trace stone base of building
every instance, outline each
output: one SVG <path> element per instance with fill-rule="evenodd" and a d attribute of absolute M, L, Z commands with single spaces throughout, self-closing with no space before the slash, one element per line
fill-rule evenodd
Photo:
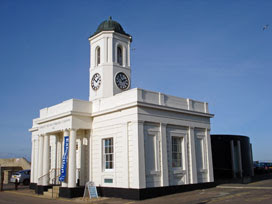
<path fill-rule="evenodd" d="M 40 195 L 44 195 L 43 194 L 44 191 L 48 191 L 48 189 L 52 188 L 52 185 L 44 186 L 40 185 L 36 185 L 35 189 L 35 193 Z"/>
<path fill-rule="evenodd" d="M 140 189 L 115 188 L 113 187 L 97 187 L 97 191 L 99 196 L 102 197 L 113 197 L 134 200 L 140 200 L 157 197 L 172 194 L 184 192 L 194 190 L 214 187 L 217 185 L 213 182 L 208 182 L 210 183 L 201 183 L 197 184 L 181 185 L 173 186 L 159 187 Z M 64 187 L 60 187 L 59 196 L 62 197 L 67 198 L 82 197 L 84 193 L 84 187 L 78 187 L 72 188 Z"/>
<path fill-rule="evenodd" d="M 214 187 L 216 186 L 214 182 L 211 182 L 207 183 L 192 184 L 184 185 L 171 186 L 161 187 L 148 188 L 140 189 L 129 189 L 121 188 L 101 187 L 97 187 L 98 192 L 99 196 L 104 197 L 114 197 L 133 200 L 141 200 L 172 194 L 184 192 L 193 190 L 209 188 Z"/>
<path fill-rule="evenodd" d="M 85 187 L 81 186 L 79 187 L 70 188 L 66 187 L 60 187 L 59 192 L 59 196 L 61 197 L 68 198 L 81 197 L 83 196 Z"/>
<path fill-rule="evenodd" d="M 29 189 L 33 189 L 34 190 L 36 188 L 37 184 L 35 183 L 30 183 L 29 188 Z"/>

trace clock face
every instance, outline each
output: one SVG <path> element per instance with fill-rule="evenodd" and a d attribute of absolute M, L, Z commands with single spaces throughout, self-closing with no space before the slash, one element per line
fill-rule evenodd
<path fill-rule="evenodd" d="M 120 72 L 116 75 L 115 80 L 115 82 L 118 87 L 123 90 L 126 90 L 129 86 L 129 80 L 127 76 L 122 72 Z"/>
<path fill-rule="evenodd" d="M 96 90 L 100 87 L 101 83 L 101 77 L 99 73 L 97 73 L 93 75 L 91 82 L 91 86 L 93 90 Z"/>

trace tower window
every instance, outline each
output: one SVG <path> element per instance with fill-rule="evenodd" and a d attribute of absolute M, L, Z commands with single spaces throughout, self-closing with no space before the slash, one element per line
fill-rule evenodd
<path fill-rule="evenodd" d="M 117 63 L 122 66 L 123 64 L 123 55 L 121 46 L 118 46 L 117 49 Z"/>
<path fill-rule="evenodd" d="M 96 66 L 100 64 L 100 47 L 97 47 L 96 50 Z"/>

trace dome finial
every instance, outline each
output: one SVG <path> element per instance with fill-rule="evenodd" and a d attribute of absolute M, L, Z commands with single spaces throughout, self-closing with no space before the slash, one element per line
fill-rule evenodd
<path fill-rule="evenodd" d="M 109 20 L 112 20 L 112 16 L 109 16 Z"/>

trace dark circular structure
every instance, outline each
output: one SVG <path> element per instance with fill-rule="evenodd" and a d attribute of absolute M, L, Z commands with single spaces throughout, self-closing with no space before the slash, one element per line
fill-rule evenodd
<path fill-rule="evenodd" d="M 131 35 L 127 34 L 122 27 L 117 21 L 112 20 L 112 19 L 111 15 L 108 20 L 103 21 L 98 27 L 94 34 L 89 37 L 91 37 L 103 31 L 113 31 L 117 33 L 119 33 L 125 35 L 129 37 L 131 37 Z"/>
<path fill-rule="evenodd" d="M 253 168 L 253 164 L 252 149 L 249 137 L 245 136 L 237 135 L 230 135 L 212 134 L 211 137 L 212 154 L 213 162 L 214 176 L 215 180 L 225 179 L 242 178 L 240 179 L 249 178 L 254 175 Z"/>

